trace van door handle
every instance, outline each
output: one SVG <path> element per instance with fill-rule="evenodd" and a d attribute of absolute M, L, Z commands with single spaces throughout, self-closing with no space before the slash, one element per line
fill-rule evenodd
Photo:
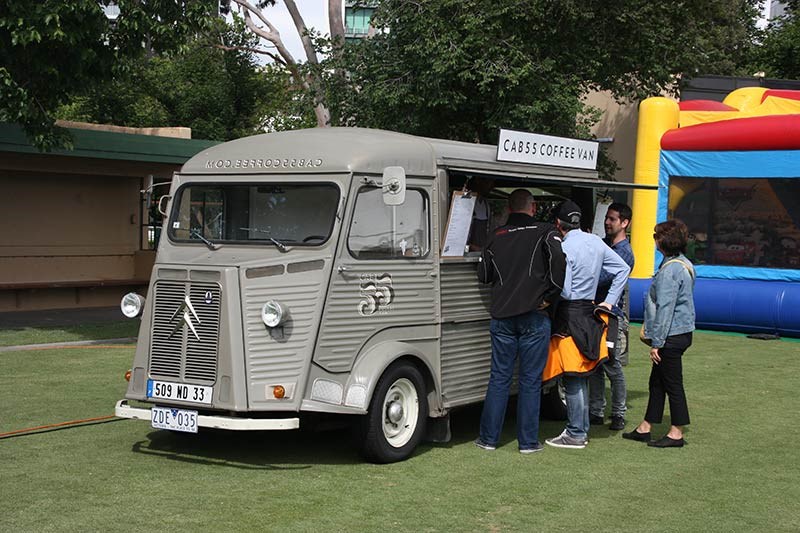
<path fill-rule="evenodd" d="M 358 273 L 353 273 L 349 267 L 340 264 L 337 268 L 337 273 L 345 279 L 349 280 L 358 277 Z"/>

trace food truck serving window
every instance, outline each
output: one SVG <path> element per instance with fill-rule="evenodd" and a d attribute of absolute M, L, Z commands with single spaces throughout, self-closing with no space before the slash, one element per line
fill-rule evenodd
<path fill-rule="evenodd" d="M 357 198 L 348 240 L 348 245 L 351 255 L 358 259 L 372 259 L 419 258 L 427 255 L 429 251 L 429 213 L 427 196 L 421 190 L 407 189 L 404 203 L 397 206 L 389 206 L 384 203 L 382 189 L 373 187 L 364 187 L 359 190 Z"/>
<path fill-rule="evenodd" d="M 326 242 L 329 238 L 333 227 L 340 196 L 338 187 L 331 183 L 216 184 L 188 184 L 178 191 L 169 226 L 169 237 L 176 241 L 201 242 L 205 239 L 215 244 L 229 242 L 244 244 L 261 244 L 277 241 L 283 244 L 315 246 Z"/>

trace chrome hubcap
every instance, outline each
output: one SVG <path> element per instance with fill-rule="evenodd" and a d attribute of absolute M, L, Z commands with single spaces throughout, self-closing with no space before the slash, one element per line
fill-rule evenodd
<path fill-rule="evenodd" d="M 387 415 L 389 420 L 393 423 L 398 423 L 403 417 L 404 413 L 402 405 L 398 402 L 392 402 L 388 408 Z"/>

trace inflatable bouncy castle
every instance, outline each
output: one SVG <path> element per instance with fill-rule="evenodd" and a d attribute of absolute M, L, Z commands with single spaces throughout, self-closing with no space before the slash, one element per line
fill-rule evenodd
<path fill-rule="evenodd" d="M 657 190 L 636 190 L 633 197 L 632 246 L 637 260 L 630 281 L 631 319 L 642 320 L 644 294 L 662 257 L 655 249 L 652 237 L 654 224 L 675 217 L 687 223 L 690 233 L 687 256 L 694 262 L 697 274 L 695 297 L 698 327 L 800 337 L 800 91 L 769 90 L 750 86 L 730 93 L 723 102 L 699 100 L 679 102 L 659 97 L 647 99 L 640 104 L 634 182 L 658 186 Z"/>

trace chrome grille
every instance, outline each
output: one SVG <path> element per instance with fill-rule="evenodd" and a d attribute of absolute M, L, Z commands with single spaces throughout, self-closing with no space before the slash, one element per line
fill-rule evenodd
<path fill-rule="evenodd" d="M 155 379 L 161 379 L 210 385 L 216 381 L 219 329 L 221 288 L 218 283 L 170 281 L 161 280 L 156 282 L 154 289 L 153 325 L 150 352 L 150 376 Z M 184 317 L 185 313 L 194 330 L 193 332 Z"/>

